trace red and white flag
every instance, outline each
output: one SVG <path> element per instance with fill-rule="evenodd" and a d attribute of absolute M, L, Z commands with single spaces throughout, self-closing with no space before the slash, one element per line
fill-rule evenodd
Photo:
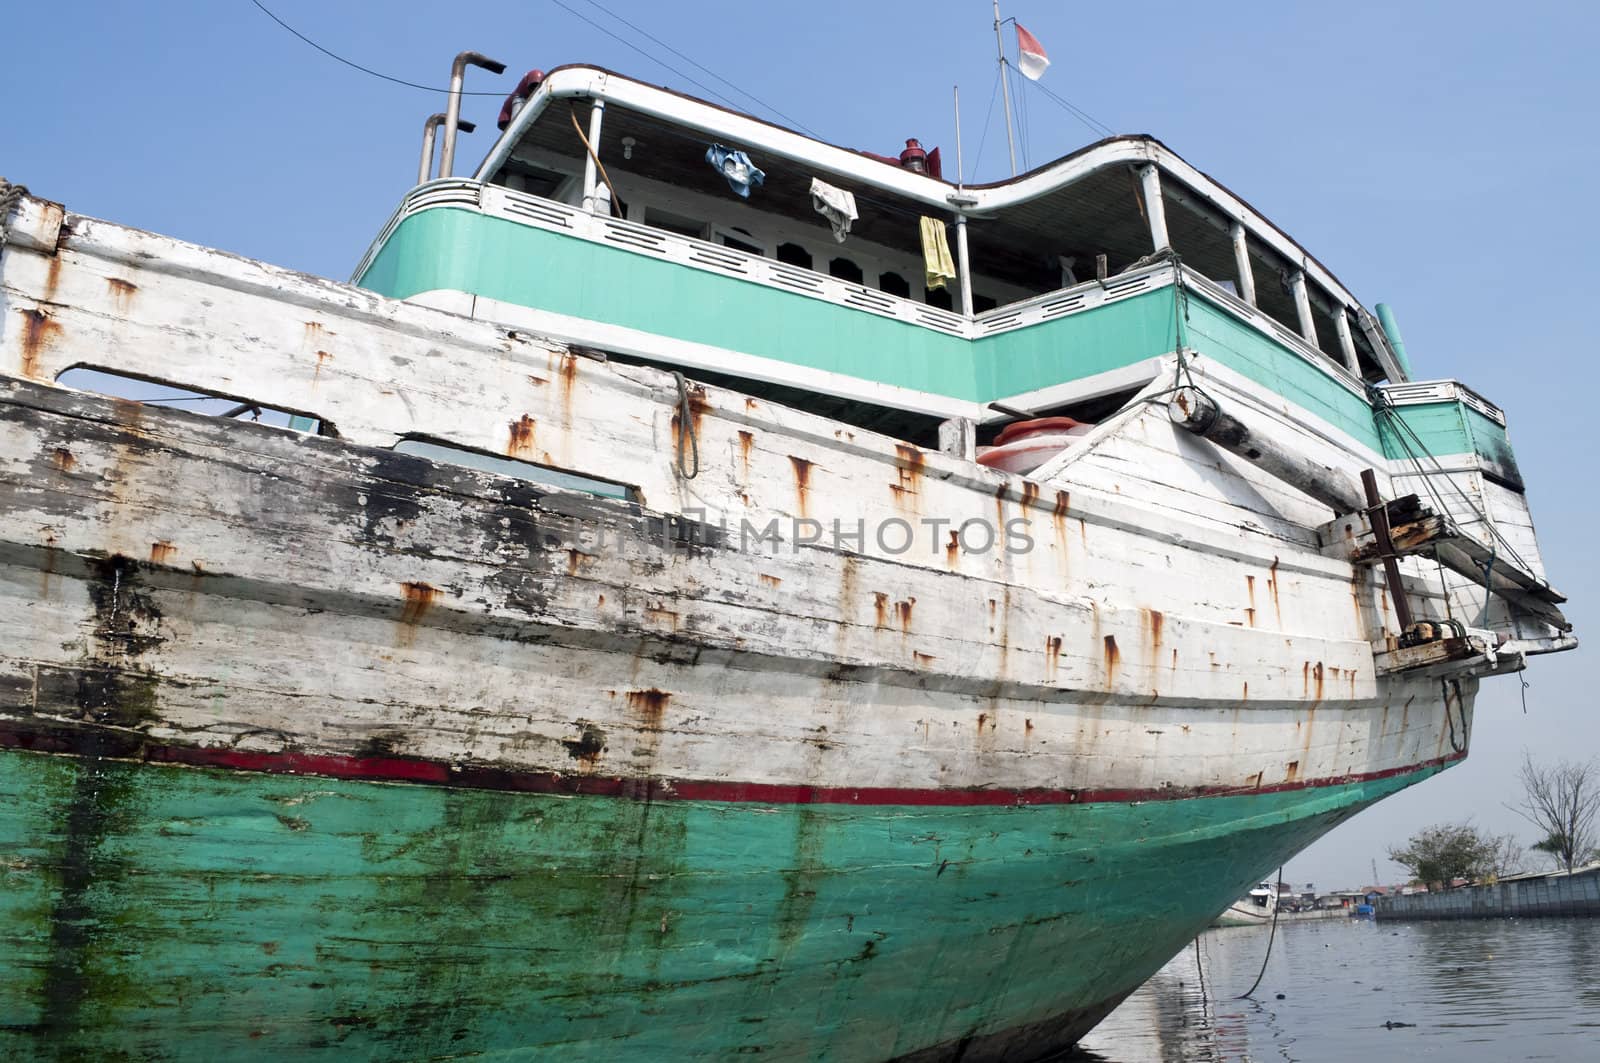
<path fill-rule="evenodd" d="M 1038 81 L 1049 65 L 1049 60 L 1041 42 L 1017 22 L 1016 27 L 1019 53 L 1018 70 L 1030 80 Z"/>

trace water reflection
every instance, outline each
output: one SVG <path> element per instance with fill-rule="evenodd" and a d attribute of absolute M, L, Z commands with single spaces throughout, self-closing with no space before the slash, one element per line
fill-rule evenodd
<path fill-rule="evenodd" d="M 1600 919 L 1555 919 L 1406 923 L 1335 920 L 1280 925 L 1265 978 L 1251 1001 L 1236 998 L 1254 979 L 1269 938 L 1265 927 L 1211 930 L 1163 968 L 1091 1034 L 1069 1060 L 1129 1063 L 1289 1060 L 1310 1063 L 1433 1054 L 1456 1061 L 1593 1058 L 1595 1030 L 1600 1027 Z"/>

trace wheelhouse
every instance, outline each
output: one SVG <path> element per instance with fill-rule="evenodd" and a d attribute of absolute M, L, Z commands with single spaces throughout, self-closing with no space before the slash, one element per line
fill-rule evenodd
<path fill-rule="evenodd" d="M 598 68 L 570 65 L 554 70 L 506 112 L 505 129 L 471 179 L 443 176 L 414 188 L 357 268 L 355 281 L 383 293 L 533 330 L 620 357 L 688 368 L 701 377 L 924 444 L 933 443 L 939 422 L 962 417 L 982 426 L 1024 411 L 1093 417 L 1151 379 L 1153 359 L 1187 347 L 1229 363 L 1320 412 L 1330 388 L 1366 406 L 1367 385 L 1408 378 L 1398 343 L 1323 265 L 1246 203 L 1149 136 L 1113 136 L 1004 183 L 966 186 L 944 179 L 913 140 L 900 158 L 848 149 Z M 843 234 L 816 207 L 815 181 L 852 198 L 858 215 Z M 715 151 L 743 154 L 764 176 L 741 194 L 707 157 Z M 955 275 L 944 282 L 930 272 L 923 219 L 947 235 Z"/>

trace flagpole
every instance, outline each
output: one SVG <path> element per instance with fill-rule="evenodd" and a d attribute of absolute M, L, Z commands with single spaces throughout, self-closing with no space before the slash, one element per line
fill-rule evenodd
<path fill-rule="evenodd" d="M 954 101 L 955 135 L 958 165 L 957 182 L 958 191 L 962 190 L 964 185 L 964 166 L 962 150 L 960 109 L 959 102 L 959 86 L 953 86 Z"/>
<path fill-rule="evenodd" d="M 1003 93 L 1011 172 L 1012 176 L 1017 175 L 1016 154 L 1011 108 L 1011 98 L 1006 68 L 1008 64 L 1006 60 L 1001 29 L 1002 25 L 998 5 L 998 0 L 994 0 L 993 6 L 994 14 L 994 28 L 996 37 L 998 58 Z"/>

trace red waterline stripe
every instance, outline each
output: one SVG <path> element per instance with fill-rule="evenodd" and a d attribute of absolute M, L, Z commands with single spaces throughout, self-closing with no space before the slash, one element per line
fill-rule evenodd
<path fill-rule="evenodd" d="M 1124 803 L 1277 793 L 1381 780 L 1443 766 L 1465 758 L 1465 751 L 1384 770 L 1250 787 L 1215 786 L 1183 788 L 1029 789 L 968 789 L 917 787 L 817 787 L 795 784 L 630 778 L 506 769 L 391 756 L 352 756 L 290 752 L 266 753 L 139 742 L 137 736 L 113 736 L 76 730 L 50 733 L 30 732 L 0 723 L 0 747 L 253 772 L 548 794 L 602 796 L 652 800 L 694 800 L 732 803 L 884 805 L 949 807 Z"/>

